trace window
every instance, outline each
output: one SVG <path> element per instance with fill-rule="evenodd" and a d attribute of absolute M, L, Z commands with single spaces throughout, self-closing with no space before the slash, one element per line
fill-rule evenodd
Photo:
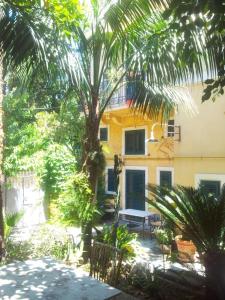
<path fill-rule="evenodd" d="M 168 121 L 167 132 L 167 137 L 174 137 L 174 120 L 170 120 Z"/>
<path fill-rule="evenodd" d="M 99 133 L 99 137 L 100 141 L 108 141 L 108 128 L 106 127 L 102 127 L 101 129 L 100 127 Z"/>
<path fill-rule="evenodd" d="M 113 194 L 116 193 L 116 183 L 115 179 L 114 170 L 113 168 L 109 168 L 108 167 L 107 172 L 106 192 L 109 193 Z"/>
<path fill-rule="evenodd" d="M 201 180 L 200 182 L 200 186 L 203 190 L 205 192 L 208 194 L 213 195 L 216 197 L 218 197 L 220 194 L 220 188 L 221 182 L 216 180 Z"/>
<path fill-rule="evenodd" d="M 145 154 L 145 129 L 140 129 L 142 130 L 133 130 L 125 131 L 125 155 L 138 155 Z"/>
<path fill-rule="evenodd" d="M 167 187 L 167 188 L 171 188 L 172 186 L 172 172 L 170 171 L 160 171 L 160 175 L 158 176 L 160 176 L 159 181 L 160 186 Z"/>

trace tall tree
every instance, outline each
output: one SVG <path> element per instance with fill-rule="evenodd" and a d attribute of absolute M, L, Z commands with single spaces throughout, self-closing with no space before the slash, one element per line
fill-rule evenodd
<path fill-rule="evenodd" d="M 36 70 L 40 68 L 45 69 L 45 73 L 49 74 L 48 63 L 50 59 L 55 61 L 58 54 L 57 47 L 53 44 L 59 42 L 60 46 L 59 32 L 54 25 L 53 21 L 45 11 L 40 7 L 40 1 L 15 1 L 1 1 L 0 12 L 0 167 L 2 166 L 3 140 L 2 110 L 3 92 L 3 88 L 4 84 L 3 77 L 10 70 L 17 71 L 20 76 L 25 80 L 33 78 Z M 4 241 L 3 212 L 3 203 L 1 189 L 0 191 L 0 238 Z M 2 169 L 0 169 L 0 186 L 2 190 L 3 177 Z M 62 47 L 60 51 L 64 51 Z M 0 253 L 3 251 L 0 248 Z"/>
<path fill-rule="evenodd" d="M 92 0 L 87 8 L 86 14 L 87 18 L 79 26 L 74 25 L 72 29 L 77 39 L 70 38 L 73 52 L 69 57 L 70 63 L 70 84 L 85 116 L 85 132 L 83 146 L 83 169 L 87 172 L 90 186 L 94 195 L 89 201 L 96 202 L 98 177 L 102 171 L 101 163 L 103 154 L 98 138 L 98 131 L 101 118 L 114 93 L 124 85 L 129 84 L 133 86 L 132 98 L 135 108 L 156 118 L 160 113 L 165 119 L 178 104 L 188 102 L 174 90 L 173 86 L 188 80 L 196 75 L 202 74 L 203 63 L 210 71 L 211 63 L 207 55 L 203 55 L 204 39 L 199 31 L 193 33 L 186 42 L 184 35 L 178 35 L 176 29 L 172 28 L 166 20 L 162 17 L 162 13 L 166 7 L 164 1 L 138 0 L 103 1 Z M 89 236 L 85 241 L 84 254 L 90 250 L 91 222 L 83 228 L 84 237 Z M 183 49 L 189 47 L 189 56 Z"/>
<path fill-rule="evenodd" d="M 224 49 L 225 45 L 225 30 L 224 32 L 225 9 L 224 0 L 201 0 L 193 2 L 192 0 L 179 1 L 175 0 L 166 0 L 168 7 L 165 11 L 164 15 L 166 19 L 170 20 L 171 26 L 175 28 L 189 40 L 189 32 L 197 29 L 202 31 L 205 37 L 205 46 L 209 55 L 210 55 L 214 62 L 214 74 L 207 74 L 205 71 L 205 78 L 204 78 L 206 86 L 202 98 L 203 102 L 210 99 L 215 100 L 216 96 L 224 94 L 225 80 L 225 53 Z"/>

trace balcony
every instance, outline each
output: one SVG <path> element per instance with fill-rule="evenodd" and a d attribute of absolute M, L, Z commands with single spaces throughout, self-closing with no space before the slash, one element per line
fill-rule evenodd
<path fill-rule="evenodd" d="M 116 96 L 118 97 L 113 97 L 110 101 L 107 107 L 108 110 L 112 109 L 123 108 L 129 107 L 129 106 L 131 102 L 131 101 L 129 98 L 128 100 L 126 96 Z"/>
<path fill-rule="evenodd" d="M 126 108 L 130 106 L 132 100 L 131 100 L 133 95 L 133 91 L 130 86 L 131 85 L 123 85 L 113 96 L 109 103 L 107 107 L 108 110 Z"/>

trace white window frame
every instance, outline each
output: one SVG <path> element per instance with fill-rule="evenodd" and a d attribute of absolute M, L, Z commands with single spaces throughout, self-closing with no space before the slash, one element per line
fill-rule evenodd
<path fill-rule="evenodd" d="M 110 169 L 114 169 L 114 167 L 112 166 L 108 166 L 106 167 L 105 176 L 105 193 L 109 195 L 116 195 L 116 192 L 110 191 L 108 191 L 108 170 Z"/>
<path fill-rule="evenodd" d="M 122 191 L 122 208 L 125 209 L 126 205 L 126 170 L 138 170 L 145 171 L 145 186 L 147 186 L 149 182 L 149 176 L 148 167 L 142 166 L 125 166 L 123 169 L 122 174 L 123 178 Z M 145 202 L 145 211 L 148 211 L 148 204 L 149 203 Z M 146 187 L 145 190 L 145 197 L 148 197 L 148 191 Z"/>
<path fill-rule="evenodd" d="M 198 173 L 200 174 L 195 174 L 195 188 L 198 188 L 200 184 L 201 180 L 214 181 L 220 181 L 220 190 L 222 187 L 224 183 L 225 185 L 225 174 L 216 174 L 210 173 L 212 174 L 208 173 Z"/>
<path fill-rule="evenodd" d="M 129 157 L 132 156 L 139 156 L 137 157 L 143 156 L 147 156 L 148 145 L 145 142 L 146 141 L 147 137 L 147 132 L 148 134 L 147 129 L 149 127 L 145 126 L 139 126 L 137 127 L 131 127 L 123 128 L 122 131 L 122 155 L 129 156 Z M 140 130 L 142 129 L 146 130 L 145 131 L 144 143 L 145 143 L 145 152 L 144 154 L 125 154 L 125 134 L 127 131 Z"/>
<path fill-rule="evenodd" d="M 109 141 L 110 137 L 109 125 L 101 125 L 99 126 L 98 139 L 99 139 L 101 143 L 107 143 Z M 108 131 L 107 136 L 107 141 L 101 141 L 100 138 L 100 129 L 103 128 L 107 128 L 107 133 Z"/>
<path fill-rule="evenodd" d="M 160 185 L 160 172 L 163 171 L 170 171 L 172 174 L 171 173 L 172 177 L 172 187 L 174 184 L 174 168 L 172 167 L 157 167 L 156 170 L 156 184 L 159 185 Z"/>

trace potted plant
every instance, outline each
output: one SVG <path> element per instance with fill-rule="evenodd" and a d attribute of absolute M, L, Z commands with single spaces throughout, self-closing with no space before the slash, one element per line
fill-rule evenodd
<path fill-rule="evenodd" d="M 126 103 L 128 107 L 129 105 L 129 108 L 132 104 L 133 100 L 131 99 L 126 99 Z"/>
<path fill-rule="evenodd" d="M 196 248 L 192 241 L 188 238 L 182 235 L 179 235 L 175 237 L 175 239 L 178 251 L 178 258 L 183 262 L 192 262 L 194 261 L 194 257 L 196 252 Z"/>
<path fill-rule="evenodd" d="M 191 240 L 195 246 L 205 268 L 205 293 L 206 299 L 212 299 L 219 300 L 224 299 L 225 291 L 225 278 L 224 274 L 225 266 L 225 217 L 225 186 L 221 189 L 221 193 L 219 197 L 206 193 L 201 188 L 195 189 L 190 187 L 178 186 L 173 187 L 169 190 L 158 186 L 149 185 L 152 198 L 148 199 L 148 202 L 162 214 L 166 220 L 168 220 L 182 231 L 182 239 L 185 239 L 184 233 L 188 233 L 189 237 L 189 241 L 188 243 L 181 240 L 180 237 L 176 238 L 179 249 L 183 251 L 188 244 L 189 250 L 189 254 L 193 255 L 194 249 Z"/>
<path fill-rule="evenodd" d="M 172 234 L 171 230 L 159 229 L 155 231 L 155 236 L 159 244 L 161 251 L 165 254 L 170 254 L 171 252 Z"/>

